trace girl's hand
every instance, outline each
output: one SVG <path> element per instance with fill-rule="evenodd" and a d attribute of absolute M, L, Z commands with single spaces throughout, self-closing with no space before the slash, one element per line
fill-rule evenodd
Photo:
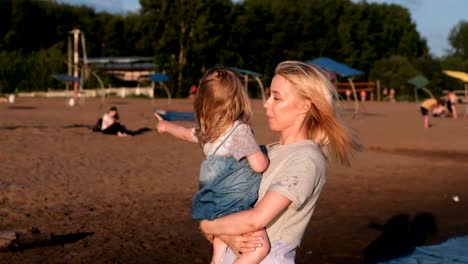
<path fill-rule="evenodd" d="M 246 233 L 248 234 L 240 235 L 226 235 L 218 236 L 223 242 L 227 244 L 230 249 L 239 257 L 241 254 L 255 251 L 255 249 L 263 246 L 263 237 L 259 236 L 253 236 L 253 233 Z"/>
<path fill-rule="evenodd" d="M 163 119 L 158 113 L 154 113 L 155 118 L 158 120 L 158 125 L 157 123 L 156 130 L 160 133 L 168 132 L 167 131 L 167 127 L 169 123 L 169 122 Z"/>

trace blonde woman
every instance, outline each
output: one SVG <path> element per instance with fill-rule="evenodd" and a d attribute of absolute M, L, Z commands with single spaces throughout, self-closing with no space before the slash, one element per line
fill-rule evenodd
<path fill-rule="evenodd" d="M 203 161 L 200 171 L 200 190 L 192 199 L 192 217 L 197 220 L 206 219 L 210 220 L 243 210 L 251 208 L 256 202 L 262 173 L 268 167 L 269 161 L 256 142 L 249 124 L 252 112 L 249 99 L 239 77 L 232 69 L 220 66 L 216 66 L 207 72 L 201 80 L 194 99 L 194 111 L 199 128 L 187 128 L 165 121 L 158 114 L 154 114 L 158 120 L 157 130 L 191 142 L 198 142 L 202 147 L 207 159 Z M 252 251 L 235 259 L 235 263 L 258 263 L 268 254 L 269 248 L 268 238 L 264 229 L 257 229 L 255 235 L 261 237 L 265 243 L 261 250 Z M 217 238 L 211 239 L 213 243 L 213 254 L 212 263 L 220 263 L 222 256 L 226 250 L 227 245 Z"/>
<path fill-rule="evenodd" d="M 360 150 L 360 146 L 339 119 L 335 110 L 336 90 L 321 71 L 313 66 L 297 61 L 286 61 L 278 64 L 270 88 L 272 93 L 264 105 L 270 129 L 279 133 L 279 141 L 268 146 L 269 167 L 263 174 L 259 192 L 259 199 L 254 208 L 246 210 L 210 221 L 206 220 L 201 221 L 200 227 L 207 237 L 214 235 L 227 243 L 230 249 L 223 255 L 223 263 L 232 263 L 236 257 L 262 248 L 263 238 L 251 233 L 266 228 L 271 245 L 271 253 L 260 263 L 294 263 L 296 249 L 300 244 L 305 230 L 313 213 L 326 179 L 329 156 L 336 156 L 344 165 L 349 165 L 349 154 L 355 150 Z"/>

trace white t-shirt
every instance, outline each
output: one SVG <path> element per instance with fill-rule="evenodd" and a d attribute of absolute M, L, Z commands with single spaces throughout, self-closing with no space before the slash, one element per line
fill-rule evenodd
<path fill-rule="evenodd" d="M 104 130 L 113 124 L 115 121 L 113 117 L 110 117 L 108 113 L 105 113 L 102 118 L 102 123 L 101 130 Z"/>
<path fill-rule="evenodd" d="M 240 121 L 235 121 L 232 127 L 225 132 L 225 133 L 212 143 L 206 143 L 203 147 L 203 149 L 205 156 L 213 155 L 217 147 L 223 142 L 225 138 L 229 135 L 229 137 L 221 146 L 216 153 L 217 156 L 231 156 L 238 160 L 244 157 L 246 157 L 260 151 L 260 148 L 256 142 L 254 135 L 250 126 Z M 193 133 L 195 140 L 199 141 L 198 140 L 195 135 L 195 129 L 193 129 Z M 235 129 L 233 133 L 230 134 L 233 129 Z"/>
<path fill-rule="evenodd" d="M 269 238 L 272 243 L 279 241 L 290 243 L 295 246 L 299 246 L 306 228 L 313 213 L 319 196 L 325 183 L 327 171 L 327 161 L 319 146 L 310 140 L 305 140 L 285 145 L 273 144 L 268 147 L 268 154 L 270 161 L 268 169 L 264 172 L 259 192 L 259 201 L 264 197 L 267 191 L 272 191 L 280 193 L 292 201 L 291 205 L 267 226 L 267 231 Z"/>

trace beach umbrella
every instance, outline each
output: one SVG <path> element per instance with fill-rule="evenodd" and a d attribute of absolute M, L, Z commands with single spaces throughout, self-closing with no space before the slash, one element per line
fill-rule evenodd
<path fill-rule="evenodd" d="M 355 115 L 359 109 L 359 105 L 357 95 L 354 84 L 352 80 L 353 77 L 364 74 L 361 70 L 354 69 L 342 63 L 338 62 L 326 57 L 320 57 L 315 59 L 306 61 L 307 64 L 311 64 L 319 67 L 325 70 L 333 73 L 342 77 L 347 78 L 349 82 L 353 92 L 355 100 Z"/>
<path fill-rule="evenodd" d="M 451 77 L 455 78 L 464 82 L 464 98 L 465 112 L 465 116 L 468 115 L 468 73 L 457 71 L 444 70 L 443 72 L 447 75 Z"/>
<path fill-rule="evenodd" d="M 432 99 L 434 97 L 432 93 L 426 88 L 425 88 L 428 83 L 429 85 L 429 80 L 424 76 L 420 74 L 407 81 L 407 83 L 414 85 L 415 98 L 416 100 L 417 105 L 419 105 L 419 101 L 417 93 L 417 90 L 420 89 L 429 94 L 429 95 Z"/>

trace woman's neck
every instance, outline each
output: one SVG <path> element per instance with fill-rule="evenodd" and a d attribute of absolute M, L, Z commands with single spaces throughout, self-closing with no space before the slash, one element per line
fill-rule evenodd
<path fill-rule="evenodd" d="M 304 140 L 308 140 L 309 139 L 307 130 L 302 128 L 298 128 L 300 129 L 290 128 L 280 132 L 280 136 L 279 143 L 281 145 L 285 145 L 293 143 Z"/>

